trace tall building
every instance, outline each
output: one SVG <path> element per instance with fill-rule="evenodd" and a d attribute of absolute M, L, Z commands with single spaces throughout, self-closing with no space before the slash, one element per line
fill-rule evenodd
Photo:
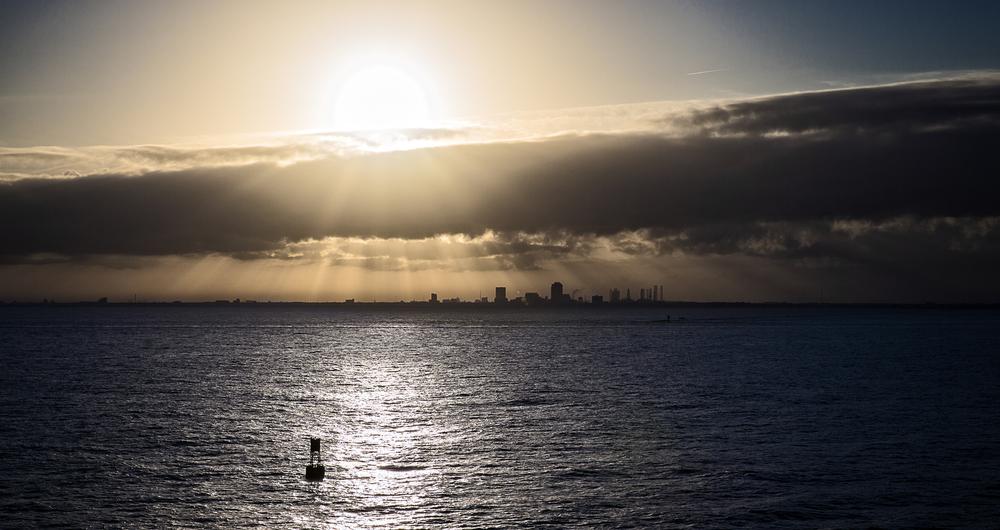
<path fill-rule="evenodd" d="M 525 303 L 530 306 L 540 305 L 542 302 L 540 295 L 536 292 L 526 292 L 524 298 Z"/>
<path fill-rule="evenodd" d="M 557 281 L 551 284 L 550 291 L 550 299 L 551 303 L 555 304 L 562 303 L 563 299 L 563 284 Z"/>
<path fill-rule="evenodd" d="M 495 292 L 495 297 L 494 302 L 498 304 L 502 304 L 507 302 L 506 289 L 505 287 L 496 287 Z"/>
<path fill-rule="evenodd" d="M 612 288 L 609 294 L 610 303 L 620 303 L 621 299 L 621 294 L 619 288 Z"/>
<path fill-rule="evenodd" d="M 437 293 L 431 293 L 430 302 L 431 303 L 438 303 L 438 297 Z"/>

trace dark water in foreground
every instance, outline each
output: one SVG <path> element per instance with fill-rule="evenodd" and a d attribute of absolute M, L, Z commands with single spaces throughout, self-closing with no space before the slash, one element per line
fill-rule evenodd
<path fill-rule="evenodd" d="M 328 307 L 169 307 L 0 308 L 0 518 L 3 526 L 129 526 L 406 527 L 619 526 L 712 528 L 997 527 L 1000 516 L 1000 315 L 991 311 L 848 309 L 671 309 L 689 320 L 668 325 L 644 323 L 664 316 L 660 311 L 471 312 L 336 309 Z M 328 480 L 317 485 L 301 479 L 311 434 L 324 436 Z"/>

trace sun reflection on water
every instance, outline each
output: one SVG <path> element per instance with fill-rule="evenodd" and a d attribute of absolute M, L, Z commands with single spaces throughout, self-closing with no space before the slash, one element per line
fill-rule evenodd
<path fill-rule="evenodd" d="M 392 356 L 384 355 L 361 362 L 347 362 L 343 357 L 327 360 L 335 365 L 344 384 L 317 393 L 316 398 L 325 412 L 316 430 L 324 432 L 324 459 L 327 469 L 326 480 L 315 486 L 316 505 L 322 507 L 300 523 L 306 526 L 325 525 L 331 522 L 352 527 L 397 527 L 415 524 L 413 518 L 434 502 L 430 497 L 441 490 L 441 470 L 425 457 L 442 434 L 442 429 L 434 419 L 434 411 L 426 407 L 427 378 L 433 377 L 417 356 L 399 353 Z M 391 327 L 387 329 L 367 329 L 368 338 L 375 340 L 398 340 L 409 332 L 406 328 Z M 422 378 L 422 384 L 413 384 L 416 378 Z"/>

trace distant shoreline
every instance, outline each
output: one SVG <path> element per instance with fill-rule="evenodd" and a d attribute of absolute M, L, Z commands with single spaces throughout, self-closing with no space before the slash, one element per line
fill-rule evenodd
<path fill-rule="evenodd" d="M 354 302 L 262 301 L 246 301 L 234 302 L 224 301 L 118 302 L 18 302 L 0 302 L 0 308 L 51 307 L 110 307 L 121 308 L 144 307 L 220 307 L 243 308 L 278 307 L 323 307 L 343 309 L 400 309 L 458 311 L 496 311 L 503 310 L 526 311 L 573 311 L 686 308 L 883 308 L 918 309 L 1000 309 L 1000 303 L 904 303 L 870 302 L 836 303 L 804 302 L 711 302 L 677 301 L 617 303 L 576 303 L 560 305 L 528 305 L 512 303 L 502 304 L 475 302 L 460 302 L 434 303 L 423 301 L 368 302 L 358 301 Z"/>

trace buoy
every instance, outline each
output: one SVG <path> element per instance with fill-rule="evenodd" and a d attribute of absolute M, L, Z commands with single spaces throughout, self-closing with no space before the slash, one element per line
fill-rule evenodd
<path fill-rule="evenodd" d="M 305 475 L 307 480 L 314 481 L 320 481 L 324 479 L 325 475 L 325 468 L 322 463 L 320 445 L 321 445 L 320 438 L 310 438 L 310 462 L 306 467 Z"/>

